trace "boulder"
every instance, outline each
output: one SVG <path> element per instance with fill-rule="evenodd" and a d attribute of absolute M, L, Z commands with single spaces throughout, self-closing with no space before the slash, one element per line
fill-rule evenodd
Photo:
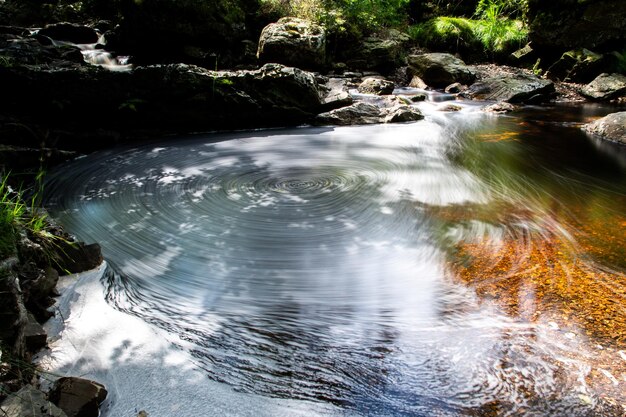
<path fill-rule="evenodd" d="M 369 77 L 364 79 L 358 87 L 358 91 L 364 94 L 387 95 L 392 94 L 395 86 L 393 82 L 384 79 L 372 77 Z"/>
<path fill-rule="evenodd" d="M 511 103 L 523 103 L 548 101 L 555 92 L 555 87 L 553 82 L 549 80 L 545 80 L 535 76 L 522 73 L 495 76 L 487 78 L 472 85 L 465 91 L 461 93 L 461 96 L 472 99 L 479 100 L 503 101 Z"/>
<path fill-rule="evenodd" d="M 96 382 L 81 378 L 73 377 L 64 377 L 57 380 L 49 393 L 50 400 L 66 413 L 68 417 L 99 417 L 99 406 L 106 398 L 108 394 L 104 386 Z"/>
<path fill-rule="evenodd" d="M 519 109 L 519 107 L 510 103 L 504 102 L 499 102 L 483 107 L 481 110 L 488 113 L 494 113 L 498 114 L 507 113 L 515 111 Z"/>
<path fill-rule="evenodd" d="M 304 123 L 321 111 L 323 94 L 313 74 L 299 69 L 276 64 L 267 64 L 256 70 L 226 71 L 213 71 L 185 64 L 141 66 L 127 72 L 114 72 L 88 65 L 64 68 L 16 65 L 8 68 L 0 67 L 0 89 L 3 93 L 3 99 L 0 103 L 0 112 L 22 121 L 50 127 L 60 128 L 64 131 L 129 131 L 142 130 L 142 136 L 167 132 L 179 132 L 271 126 L 290 126 Z M 88 151 L 111 145 L 110 135 L 88 135 L 89 140 L 58 134 L 56 146 L 60 149 Z"/>
<path fill-rule="evenodd" d="M 604 71 L 616 67 L 616 58 L 611 54 L 606 55 L 598 54 L 583 48 L 579 50 L 572 50 L 564 53 L 559 60 L 549 67 L 546 76 L 551 79 L 579 83 L 587 83 L 591 81 Z"/>
<path fill-rule="evenodd" d="M 257 56 L 261 63 L 278 63 L 305 69 L 322 69 L 326 63 L 326 37 L 325 30 L 319 25 L 307 20 L 293 17 L 285 17 L 266 26 L 262 31 L 259 39 Z"/>
<path fill-rule="evenodd" d="M 330 78 L 320 87 L 326 91 L 321 93 L 321 106 L 320 110 L 326 112 L 334 109 L 351 105 L 353 103 L 353 99 L 348 90 L 348 87 L 345 79 L 341 78 Z"/>
<path fill-rule="evenodd" d="M 24 329 L 24 339 L 26 348 L 28 352 L 34 353 L 46 346 L 47 342 L 47 334 L 44 328 L 36 320 L 31 314 L 28 314 L 28 321 Z"/>
<path fill-rule="evenodd" d="M 24 328 L 28 320 L 26 308 L 23 303 L 21 292 L 18 279 L 11 267 L 2 264 L 0 267 L 0 340 L 2 340 L 3 350 L 6 349 L 13 355 L 21 359 L 25 353 Z"/>
<path fill-rule="evenodd" d="M 21 389 L 4 400 L 0 406 L 0 414 L 5 417 L 69 417 L 62 410 L 48 400 L 43 392 L 39 391 L 30 385 L 26 385 Z"/>
<path fill-rule="evenodd" d="M 528 0 L 528 18 L 530 29 L 529 36 L 534 46 L 545 51 L 559 51 L 582 48 L 595 49 L 603 49 L 607 47 L 614 46 L 622 48 L 626 39 L 626 7 L 624 7 L 623 0 L 562 0 Z"/>
<path fill-rule="evenodd" d="M 346 48 L 344 53 L 340 58 L 345 59 L 348 65 L 353 68 L 358 68 L 368 70 L 375 70 L 387 73 L 402 65 L 404 61 L 406 46 L 411 39 L 407 34 L 394 29 L 391 29 L 384 32 L 363 38 L 354 48 Z"/>
<path fill-rule="evenodd" d="M 536 52 L 530 43 L 519 49 L 510 54 L 507 61 L 509 65 L 516 67 L 530 68 L 537 63 L 538 56 Z"/>
<path fill-rule="evenodd" d="M 612 74 L 602 73 L 590 83 L 582 88 L 580 92 L 582 95 L 592 100 L 603 101 L 610 100 L 626 94 L 626 76 L 619 74 Z"/>
<path fill-rule="evenodd" d="M 56 260 L 55 265 L 60 274 L 65 274 L 78 273 L 94 269 L 100 265 L 103 261 L 100 245 L 96 243 L 92 244 L 86 244 L 82 242 L 70 242 L 60 241 L 56 243 Z"/>
<path fill-rule="evenodd" d="M 95 30 L 89 27 L 73 23 L 62 22 L 48 25 L 38 31 L 39 35 L 45 36 L 55 40 L 65 41 L 80 44 L 93 44 L 97 42 L 99 37 Z"/>
<path fill-rule="evenodd" d="M 423 114 L 417 109 L 413 107 L 406 105 L 401 105 L 387 110 L 384 119 L 384 123 L 398 123 L 418 121 L 424 118 Z"/>
<path fill-rule="evenodd" d="M 455 94 L 459 93 L 464 90 L 468 87 L 458 82 L 449 85 L 444 89 L 445 93 L 451 94 Z"/>
<path fill-rule="evenodd" d="M 426 54 L 412 55 L 407 58 L 412 75 L 417 76 L 423 80 L 427 85 L 437 88 L 443 88 L 456 82 L 463 84 L 470 84 L 475 80 L 476 76 L 474 72 L 460 59 L 450 54 L 444 53 L 430 53 Z"/>
<path fill-rule="evenodd" d="M 417 102 L 426 101 L 427 99 L 427 95 L 422 93 L 420 94 L 415 94 L 407 97 L 412 102 Z"/>
<path fill-rule="evenodd" d="M 413 75 L 410 81 L 408 86 L 414 88 L 423 89 L 427 89 L 428 87 L 427 85 L 420 77 Z"/>
<path fill-rule="evenodd" d="M 316 125 L 355 125 L 380 123 L 382 119 L 381 111 L 380 108 L 372 104 L 360 102 L 354 104 L 317 115 L 314 121 Z"/>
<path fill-rule="evenodd" d="M 583 128 L 586 132 L 593 135 L 609 141 L 616 142 L 626 145 L 626 112 L 620 112 L 616 113 L 613 113 L 586 125 Z"/>

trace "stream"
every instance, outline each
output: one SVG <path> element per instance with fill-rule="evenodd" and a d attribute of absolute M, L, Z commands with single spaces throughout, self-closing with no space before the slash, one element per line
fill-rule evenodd
<path fill-rule="evenodd" d="M 152 417 L 183 416 L 564 416 L 621 415 L 626 399 L 626 149 L 587 137 L 579 127 L 616 109 L 592 104 L 530 107 L 506 116 L 480 112 L 483 103 L 459 102 L 461 111 L 440 112 L 445 102 L 429 101 L 418 104 L 426 120 L 410 124 L 283 129 L 199 135 L 94 153 L 50 172 L 45 203 L 52 216 L 81 240 L 101 243 L 107 266 L 65 282 L 56 322 L 48 326 L 56 336 L 42 362 L 51 373 L 88 376 L 105 384 L 110 392 L 102 416 L 133 417 L 142 409 Z"/>

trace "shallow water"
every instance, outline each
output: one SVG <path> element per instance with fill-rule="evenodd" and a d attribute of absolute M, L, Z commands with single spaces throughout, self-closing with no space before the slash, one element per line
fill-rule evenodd
<path fill-rule="evenodd" d="M 592 140 L 580 131 L 580 125 L 611 110 L 595 106 L 531 108 L 509 117 L 481 113 L 475 103 L 463 104 L 461 112 L 440 112 L 441 102 L 420 103 L 427 120 L 412 124 L 330 128 L 307 128 L 200 136 L 98 153 L 71 163 L 50 175 L 47 204 L 53 216 L 81 239 L 100 242 L 111 269 L 101 279 L 108 305 L 153 327 L 211 387 L 223 386 L 242 394 L 229 396 L 237 415 L 272 415 L 268 403 L 285 406 L 278 414 L 410 416 L 531 415 L 618 415 L 626 383 L 625 318 L 626 156 L 623 148 Z M 130 397 L 154 407 L 150 415 L 165 415 L 157 392 L 133 391 L 131 382 L 112 396 L 105 414 L 117 416 Z M 198 406 L 214 402 L 219 389 L 192 394 L 176 415 L 197 415 Z M 120 334 L 119 346 L 110 346 L 109 368 L 122 365 L 115 360 L 129 345 Z M 175 372 L 164 371 L 172 386 L 187 389 Z M 67 371 L 74 358 L 55 362 L 56 371 Z M 164 364 L 151 364 L 148 351 L 142 363 L 146 372 Z M 142 384 L 141 366 L 128 377 Z M 94 368 L 85 362 L 83 372 Z"/>

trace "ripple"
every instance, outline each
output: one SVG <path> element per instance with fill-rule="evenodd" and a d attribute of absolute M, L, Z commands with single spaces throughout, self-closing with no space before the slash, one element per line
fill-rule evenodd
<path fill-rule="evenodd" d="M 208 377 L 247 392 L 266 396 L 335 403 L 359 415 L 432 415 L 466 415 L 492 407 L 529 407 L 539 413 L 566 407 L 577 415 L 580 365 L 556 359 L 554 354 L 535 346 L 551 346 L 533 324 L 519 324 L 481 304 L 470 291 L 446 278 L 446 254 L 437 238 L 438 226 L 424 207 L 485 203 L 492 197 L 481 181 L 446 157 L 459 138 L 435 121 L 408 125 L 296 130 L 193 138 L 150 147 L 118 150 L 91 155 L 55 172 L 48 185 L 48 204 L 54 216 L 82 239 L 100 242 L 111 269 L 104 280 L 107 300 L 117 308 L 167 330 L 192 355 Z M 522 393 L 546 399 L 546 393 L 559 392 L 563 397 L 530 404 Z"/>

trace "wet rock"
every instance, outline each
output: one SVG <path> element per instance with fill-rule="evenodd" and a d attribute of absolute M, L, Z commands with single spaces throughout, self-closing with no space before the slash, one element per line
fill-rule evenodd
<path fill-rule="evenodd" d="M 445 104 L 437 109 L 440 111 L 445 112 L 454 112 L 461 111 L 462 109 L 462 107 L 458 105 L 450 103 L 446 104 Z"/>
<path fill-rule="evenodd" d="M 499 114 L 503 113 L 507 113 L 518 110 L 519 106 L 514 105 L 510 103 L 504 102 L 499 102 L 494 104 L 483 107 L 482 111 L 491 113 L 495 113 Z"/>
<path fill-rule="evenodd" d="M 413 107 L 406 105 L 402 105 L 386 110 L 387 115 L 383 118 L 385 123 L 398 123 L 418 121 L 423 119 L 424 117 L 421 112 L 417 109 Z"/>
<path fill-rule="evenodd" d="M 46 36 L 55 40 L 66 41 L 78 44 L 92 44 L 98 42 L 98 35 L 95 30 L 89 27 L 73 23 L 62 22 L 48 25 L 38 31 L 38 35 Z"/>
<path fill-rule="evenodd" d="M 447 93 L 452 94 L 456 94 L 467 89 L 467 86 L 464 85 L 460 83 L 454 83 L 447 86 L 444 91 Z"/>
<path fill-rule="evenodd" d="M 487 78 L 472 85 L 465 91 L 461 93 L 461 96 L 478 100 L 484 100 L 503 101 L 511 103 L 525 103 L 532 99 L 534 102 L 541 101 L 548 101 L 555 92 L 555 87 L 552 81 L 546 80 L 530 75 L 522 73 L 516 74 L 507 74 Z"/>
<path fill-rule="evenodd" d="M 382 118 L 380 107 L 367 103 L 359 102 L 354 104 L 317 115 L 314 121 L 316 125 L 355 125 L 381 123 Z"/>
<path fill-rule="evenodd" d="M 99 406 L 106 398 L 108 393 L 104 386 L 96 382 L 81 378 L 73 377 L 63 377 L 56 381 L 49 394 L 50 400 L 66 413 L 68 417 L 99 417 Z"/>
<path fill-rule="evenodd" d="M 43 268 L 39 268 L 34 264 L 29 262 L 21 265 L 19 275 L 24 295 L 24 301 L 27 308 L 42 322 L 54 315 L 48 309 L 54 302 L 51 296 L 56 295 L 56 287 L 59 277 L 59 273 L 52 266 L 48 265 Z M 48 262 L 55 262 L 51 258 Z"/>
<path fill-rule="evenodd" d="M 425 94 L 416 94 L 414 95 L 408 96 L 408 99 L 412 102 L 417 102 L 426 101 L 427 99 L 427 95 Z"/>
<path fill-rule="evenodd" d="M 626 112 L 619 112 L 610 114 L 589 124 L 585 125 L 583 129 L 588 133 L 599 137 L 603 139 L 624 144 L 626 145 Z"/>
<path fill-rule="evenodd" d="M 33 315 L 28 314 L 28 320 L 24 328 L 24 338 L 26 349 L 30 352 L 34 353 L 46 346 L 47 342 L 47 334 L 42 325 L 37 322 Z"/>
<path fill-rule="evenodd" d="M 30 385 L 27 385 L 15 393 L 6 398 L 0 406 L 0 414 L 5 417 L 68 417 L 64 412 L 46 398 L 45 394 Z"/>
<path fill-rule="evenodd" d="M 364 79 L 362 83 L 358 87 L 358 91 L 361 93 L 366 94 L 387 95 L 392 94 L 395 86 L 394 87 L 394 82 L 379 78 L 369 77 Z"/>
<path fill-rule="evenodd" d="M 410 69 L 413 75 L 420 77 L 427 85 L 437 88 L 443 88 L 456 82 L 464 84 L 470 84 L 475 80 L 476 76 L 474 72 L 461 60 L 450 54 L 444 53 L 427 53 L 429 54 L 412 55 L 408 57 L 408 61 Z"/>
<path fill-rule="evenodd" d="M 24 327 L 28 321 L 26 309 L 23 303 L 18 279 L 16 275 L 13 271 L 14 267 L 9 264 L 18 262 L 16 258 L 11 258 L 2 262 L 0 266 L 0 338 L 4 347 L 13 355 L 17 357 L 21 357 L 25 354 Z"/>
<path fill-rule="evenodd" d="M 86 244 L 82 242 L 72 242 L 60 241 L 56 243 L 56 259 L 55 266 L 61 274 L 66 273 L 78 273 L 90 270 L 99 266 L 103 261 L 100 245 L 96 243 L 92 244 Z"/>
<path fill-rule="evenodd" d="M 603 73 L 596 78 L 589 84 L 583 87 L 580 92 L 584 96 L 592 100 L 603 101 L 609 100 L 621 96 L 626 95 L 626 76 L 619 74 L 611 74 Z"/>
<path fill-rule="evenodd" d="M 330 78 L 321 86 L 327 91 L 322 93 L 321 104 L 320 110 L 324 112 L 329 111 L 334 109 L 351 105 L 353 103 L 353 99 L 348 90 L 348 87 L 345 79 L 339 78 Z"/>
<path fill-rule="evenodd" d="M 257 56 L 261 63 L 278 63 L 305 69 L 320 69 L 324 67 L 326 62 L 326 37 L 325 30 L 319 25 L 307 20 L 293 17 L 283 17 L 275 23 L 268 24 L 262 31 L 259 40 Z"/>
<path fill-rule="evenodd" d="M 426 83 L 419 77 L 414 75 L 411 79 L 408 86 L 414 88 L 423 89 L 427 89 L 428 87 Z"/>
<path fill-rule="evenodd" d="M 579 83 L 587 83 L 591 81 L 601 73 L 616 66 L 616 60 L 614 56 L 598 54 L 585 49 L 579 50 L 572 50 L 565 53 L 548 70 L 546 76 L 551 79 Z"/>

